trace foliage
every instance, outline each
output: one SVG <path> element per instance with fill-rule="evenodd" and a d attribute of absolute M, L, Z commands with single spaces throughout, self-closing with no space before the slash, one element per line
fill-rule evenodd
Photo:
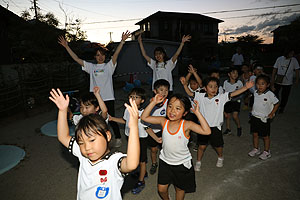
<path fill-rule="evenodd" d="M 247 34 L 249 35 L 237 37 L 237 42 L 240 43 L 256 44 L 261 44 L 264 40 L 257 35 L 255 35 Z"/>
<path fill-rule="evenodd" d="M 82 41 L 87 39 L 87 37 L 86 32 L 81 30 L 81 21 L 80 19 L 76 19 L 74 23 L 69 23 L 67 27 L 66 33 L 66 37 L 69 42 L 74 41 Z"/>

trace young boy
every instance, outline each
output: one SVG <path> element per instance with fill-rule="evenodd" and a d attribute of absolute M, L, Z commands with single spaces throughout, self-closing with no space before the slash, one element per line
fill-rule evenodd
<path fill-rule="evenodd" d="M 253 149 L 247 154 L 251 157 L 258 155 L 260 159 L 265 160 L 271 157 L 270 148 L 270 120 L 274 117 L 277 110 L 279 106 L 279 101 L 275 94 L 268 89 L 270 85 L 270 78 L 265 75 L 259 75 L 256 79 L 256 87 L 257 89 L 254 94 L 254 102 L 252 111 L 252 115 L 250 121 L 250 128 L 253 135 Z M 259 137 L 263 137 L 264 145 L 264 150 L 262 154 L 260 154 L 259 143 Z"/>
<path fill-rule="evenodd" d="M 214 147 L 218 155 L 218 159 L 216 165 L 218 167 L 223 167 L 223 159 L 224 161 L 223 152 L 223 147 L 224 143 L 221 128 L 223 121 L 224 104 L 229 101 L 233 97 L 238 95 L 242 93 L 253 86 L 255 84 L 252 82 L 247 82 L 245 86 L 231 93 L 226 92 L 222 94 L 218 93 L 219 87 L 219 80 L 214 77 L 208 77 L 204 82 L 204 86 L 207 93 L 193 93 L 188 89 L 187 84 L 184 78 L 181 79 L 181 83 L 182 83 L 186 92 L 190 96 L 194 96 L 194 98 L 199 103 L 200 111 L 208 123 L 211 129 L 211 136 L 204 136 L 198 137 L 198 143 L 199 145 L 197 155 L 197 161 L 195 167 L 195 171 L 200 171 L 201 165 L 201 160 L 206 149 L 209 142 L 213 147 Z"/>
<path fill-rule="evenodd" d="M 240 121 L 239 116 L 241 101 L 241 95 L 238 96 L 233 98 L 224 105 L 224 113 L 226 121 L 226 129 L 224 133 L 222 134 L 227 135 L 231 134 L 230 122 L 231 120 L 231 114 L 237 126 L 237 136 L 239 136 L 240 137 L 242 133 L 242 129 L 240 125 Z M 229 79 L 224 81 L 223 87 L 225 92 L 232 92 L 239 89 L 243 87 L 243 83 L 239 80 L 238 79 L 238 69 L 234 67 L 231 67 L 229 73 L 228 72 Z"/>
<path fill-rule="evenodd" d="M 152 164 L 150 170 L 150 174 L 155 174 L 158 166 L 157 159 L 158 145 L 162 143 L 162 138 L 161 140 L 162 132 L 162 128 L 160 125 L 148 124 L 147 124 L 150 129 L 151 127 L 151 130 L 147 133 L 152 137 L 148 137 L 148 145 L 150 146 L 151 152 L 151 158 Z M 154 95 L 159 94 L 163 96 L 163 100 L 162 103 L 156 105 L 153 109 L 150 114 L 153 116 L 161 116 L 165 117 L 166 115 L 166 111 L 168 99 L 167 100 L 170 85 L 168 81 L 163 79 L 156 80 L 153 86 L 154 88 L 153 92 L 156 94 Z"/>
<path fill-rule="evenodd" d="M 261 75 L 262 73 L 263 75 L 263 68 L 260 64 L 256 64 L 254 67 L 253 72 L 254 74 L 250 77 L 250 81 L 256 82 L 255 81 L 257 76 Z M 251 94 L 249 105 L 250 108 L 252 108 L 254 99 L 254 94 L 256 90 L 256 86 L 254 85 L 253 87 L 249 89 L 249 91 Z"/>
<path fill-rule="evenodd" d="M 209 77 L 213 77 L 218 79 L 219 81 L 220 79 L 220 73 L 218 69 L 216 68 L 214 68 L 210 70 L 208 74 Z M 220 85 L 219 88 L 219 94 L 225 93 L 224 92 L 223 87 Z"/>
<path fill-rule="evenodd" d="M 146 130 L 145 131 L 145 126 L 141 123 L 141 119 L 139 117 L 138 124 L 139 131 L 140 149 L 140 165 L 139 163 L 140 169 L 139 174 L 138 181 L 132 190 L 133 195 L 134 194 L 138 194 L 143 190 L 145 186 L 145 182 L 144 179 L 146 175 L 147 171 L 146 169 L 147 155 L 147 140 L 148 134 Z M 141 105 L 145 102 L 146 98 L 146 93 L 144 89 L 140 88 L 133 88 L 130 92 L 128 96 L 128 98 L 134 100 L 139 110 L 139 115 L 140 117 L 143 112 L 145 110 L 141 108 Z M 128 139 L 129 135 L 129 131 L 130 132 L 128 123 L 130 120 L 130 114 L 129 112 L 126 108 L 124 112 L 123 118 L 119 118 L 110 116 L 108 120 L 113 121 L 119 123 L 125 124 L 125 134 Z"/>

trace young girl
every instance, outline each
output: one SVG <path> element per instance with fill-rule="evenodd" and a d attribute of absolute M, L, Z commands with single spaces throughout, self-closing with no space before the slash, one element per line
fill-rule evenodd
<path fill-rule="evenodd" d="M 96 86 L 93 90 L 94 94 L 95 95 L 90 94 L 83 96 L 80 99 L 80 114 L 78 115 L 73 115 L 73 113 L 69 112 L 69 120 L 70 118 L 73 122 L 75 126 L 76 125 L 78 124 L 80 119 L 84 116 L 86 116 L 90 114 L 94 114 L 99 113 L 99 115 L 103 116 L 101 117 L 106 120 L 107 118 L 107 108 L 105 104 L 100 95 L 100 88 Z"/>
<path fill-rule="evenodd" d="M 115 100 L 114 95 L 112 76 L 116 68 L 118 56 L 124 44 L 126 39 L 130 36 L 130 32 L 126 31 L 125 33 L 122 33 L 122 39 L 117 48 L 111 59 L 108 63 L 105 63 L 106 55 L 106 49 L 102 47 L 97 48 L 95 52 L 95 57 L 97 64 L 90 63 L 81 59 L 72 51 L 64 37 L 60 36 L 58 39 L 58 43 L 65 47 L 70 56 L 81 66 L 82 66 L 82 70 L 90 74 L 90 91 L 93 91 L 94 86 L 99 86 L 101 89 L 100 94 L 104 101 L 108 109 L 108 113 L 112 116 L 115 116 L 114 101 Z M 109 123 L 112 127 L 116 139 L 115 146 L 120 148 L 121 144 L 121 137 L 119 129 L 118 124 L 114 122 Z"/>
<path fill-rule="evenodd" d="M 130 130 L 130 134 L 128 142 L 127 155 L 122 153 L 110 153 L 108 145 L 111 139 L 111 134 L 106 123 L 101 116 L 93 114 L 85 116 L 81 119 L 76 127 L 75 133 L 75 137 L 70 137 L 67 119 L 67 112 L 69 101 L 68 94 L 65 98 L 61 91 L 52 89 L 49 99 L 55 103 L 59 109 L 58 116 L 57 133 L 58 131 L 58 139 L 74 156 L 78 157 L 80 164 L 77 184 L 77 199 L 122 199 L 120 190 L 124 181 L 124 174 L 133 170 L 138 166 L 140 150 L 138 132 L 138 110 L 134 101 L 130 100 L 131 106 L 125 104 L 130 114 L 130 120 L 129 124 Z"/>
<path fill-rule="evenodd" d="M 160 95 L 158 93 L 145 109 L 141 117 L 143 121 L 154 124 L 158 124 L 163 127 L 162 138 L 162 149 L 159 156 L 158 187 L 158 191 L 161 198 L 165 200 L 169 200 L 168 189 L 169 185 L 173 183 L 176 190 L 176 200 L 184 199 L 184 197 L 186 192 L 195 192 L 195 173 L 192 164 L 192 157 L 187 145 L 190 137 L 190 131 L 200 134 L 206 135 L 210 135 L 210 129 L 206 121 L 199 111 L 198 103 L 196 101 L 196 109 L 192 109 L 192 110 L 198 118 L 201 125 L 195 123 L 191 121 L 187 121 L 182 118 L 189 112 L 191 105 L 190 100 L 186 97 L 180 94 L 175 94 L 171 96 L 168 102 L 166 116 L 168 117 L 150 116 L 150 113 L 154 106 L 163 101 L 164 98 Z"/>
<path fill-rule="evenodd" d="M 171 93 L 173 90 L 173 84 L 172 71 L 175 67 L 177 62 L 177 59 L 180 53 L 181 52 L 185 42 L 190 41 L 191 37 L 190 35 L 183 36 L 182 39 L 181 43 L 179 47 L 171 59 L 169 61 L 168 59 L 165 51 L 162 47 L 158 47 L 154 50 L 154 54 L 155 60 L 154 60 L 147 55 L 143 45 L 142 40 L 141 33 L 138 37 L 138 39 L 139 45 L 143 56 L 147 61 L 148 66 L 153 70 L 152 90 L 154 89 L 153 86 L 155 81 L 159 79 L 163 79 L 167 80 L 170 84 L 169 92 L 170 91 Z"/>
<path fill-rule="evenodd" d="M 266 75 L 259 75 L 256 79 L 256 87 L 257 89 L 254 94 L 254 102 L 252 111 L 252 115 L 250 121 L 250 129 L 253 134 L 253 149 L 247 154 L 251 157 L 253 157 L 260 154 L 259 145 L 259 137 L 263 137 L 264 145 L 264 149 L 263 153 L 259 157 L 260 159 L 265 160 L 271 157 L 270 148 L 270 120 L 274 117 L 277 110 L 279 106 L 279 101 L 273 92 L 268 89 L 270 85 L 270 78 Z"/>

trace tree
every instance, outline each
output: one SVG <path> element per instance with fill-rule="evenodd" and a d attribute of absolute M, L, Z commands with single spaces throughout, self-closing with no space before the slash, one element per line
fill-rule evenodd
<path fill-rule="evenodd" d="M 255 35 L 247 34 L 249 35 L 237 37 L 237 42 L 240 43 L 256 44 L 261 44 L 264 40 L 257 35 Z"/>
<path fill-rule="evenodd" d="M 81 21 L 80 19 L 76 19 L 74 23 L 68 23 L 66 28 L 67 28 L 66 32 L 66 36 L 69 42 L 70 41 L 82 41 L 87 39 L 86 32 L 81 30 Z"/>

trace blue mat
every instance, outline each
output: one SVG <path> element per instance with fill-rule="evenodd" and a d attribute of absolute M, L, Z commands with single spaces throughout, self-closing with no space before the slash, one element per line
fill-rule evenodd
<path fill-rule="evenodd" d="M 25 155 L 25 151 L 22 149 L 18 147 L 10 145 L 0 145 L 0 174 L 1 174 L 9 170 L 15 166 L 23 159 Z"/>
<path fill-rule="evenodd" d="M 55 121 L 51 121 L 45 124 L 41 127 L 41 130 L 42 134 L 52 137 L 57 137 L 57 120 L 53 120 Z M 70 135 L 73 136 L 75 135 L 75 126 L 69 124 Z"/>

